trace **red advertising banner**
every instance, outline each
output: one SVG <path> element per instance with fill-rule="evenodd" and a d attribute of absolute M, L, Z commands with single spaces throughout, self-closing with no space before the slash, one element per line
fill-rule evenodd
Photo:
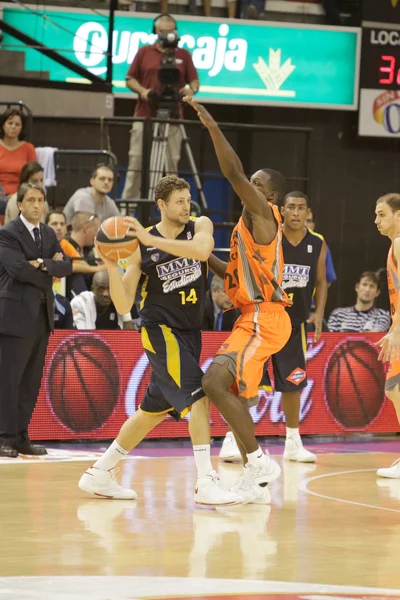
<path fill-rule="evenodd" d="M 115 437 L 124 421 L 137 410 L 149 381 L 150 367 L 138 333 L 125 331 L 65 332 L 58 331 L 51 337 L 39 399 L 30 426 L 31 440 L 111 439 Z M 347 432 L 395 432 L 400 430 L 392 404 L 384 397 L 385 365 L 377 361 L 377 350 L 374 344 L 382 334 L 333 334 L 327 333 L 316 345 L 309 336 L 307 351 L 307 365 L 308 383 L 301 393 L 301 433 L 306 434 L 341 434 Z M 259 404 L 250 410 L 259 436 L 283 435 L 285 431 L 280 393 L 259 391 Z M 187 418 L 178 424 L 168 415 L 165 420 L 150 433 L 149 437 L 189 438 Z M 227 333 L 203 333 L 203 349 L 200 366 L 206 370 L 219 347 L 226 339 Z M 227 429 L 225 421 L 213 406 L 211 412 L 211 431 L 213 436 L 223 436 Z"/>

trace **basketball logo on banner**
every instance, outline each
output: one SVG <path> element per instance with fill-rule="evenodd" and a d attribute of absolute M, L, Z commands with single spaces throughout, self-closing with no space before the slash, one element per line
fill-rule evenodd
<path fill-rule="evenodd" d="M 377 361 L 378 350 L 370 343 L 362 339 L 347 339 L 339 344 L 333 351 L 327 363 L 324 385 L 326 402 L 332 415 L 343 427 L 351 429 L 364 429 L 379 415 L 384 402 L 385 369 L 383 363 Z"/>
<path fill-rule="evenodd" d="M 78 333 L 69 337 L 58 346 L 52 357 L 48 372 L 46 383 L 47 397 L 53 412 L 62 424 L 73 432 L 87 432 L 95 430 L 105 424 L 112 414 L 117 404 L 119 395 L 119 375 L 117 362 L 111 349 L 99 336 Z"/>

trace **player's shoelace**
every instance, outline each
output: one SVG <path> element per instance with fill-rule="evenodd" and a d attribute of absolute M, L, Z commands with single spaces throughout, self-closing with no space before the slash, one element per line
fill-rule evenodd
<path fill-rule="evenodd" d="M 120 469 L 119 467 L 114 467 L 114 468 L 109 470 L 108 472 L 109 472 L 112 484 L 120 488 L 122 487 L 118 482 L 116 478 L 117 473 L 121 470 Z"/>
<path fill-rule="evenodd" d="M 398 460 L 395 460 L 391 466 L 391 468 L 399 464 L 400 462 L 400 458 L 396 459 Z"/>
<path fill-rule="evenodd" d="M 219 474 L 215 471 L 211 472 L 208 475 L 212 480 L 221 490 L 226 491 L 230 491 L 229 488 L 224 485 L 221 481 Z"/>

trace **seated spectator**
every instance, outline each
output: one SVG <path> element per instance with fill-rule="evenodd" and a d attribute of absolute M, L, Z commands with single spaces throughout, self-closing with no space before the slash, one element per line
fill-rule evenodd
<path fill-rule="evenodd" d="M 75 327 L 80 330 L 97 330 L 134 329 L 131 313 L 122 316 L 118 314 L 112 302 L 110 292 L 108 271 L 96 273 L 93 278 L 92 291 L 83 292 L 72 299 L 71 304 Z"/>
<path fill-rule="evenodd" d="M 30 161 L 23 166 L 20 174 L 19 187 L 25 183 L 31 183 L 43 187 L 44 181 L 44 174 L 43 167 L 38 163 L 34 161 Z M 16 193 L 9 196 L 7 203 L 5 214 L 5 223 L 7 223 L 15 218 L 19 215 L 19 210 L 17 204 L 17 195 Z M 44 224 L 49 211 L 49 206 L 47 200 L 45 200 L 44 210 L 41 219 Z"/>
<path fill-rule="evenodd" d="M 76 212 L 88 212 L 95 215 L 99 219 L 100 223 L 106 219 L 113 216 L 118 216 L 120 213 L 116 203 L 107 194 L 112 190 L 114 182 L 114 172 L 108 165 L 98 165 L 92 174 L 90 181 L 91 187 L 81 188 L 76 191 L 68 201 L 64 208 L 64 212 L 69 226 L 72 222 L 73 217 Z"/>
<path fill-rule="evenodd" d="M 34 146 L 31 143 L 24 141 L 25 117 L 22 112 L 17 109 L 10 108 L 3 113 L 0 117 L 0 183 L 8 196 L 17 192 L 21 171 L 24 165 L 30 161 L 36 161 L 36 154 Z"/>
<path fill-rule="evenodd" d="M 356 303 L 353 307 L 339 308 L 335 309 L 331 314 L 328 321 L 329 332 L 387 332 L 391 325 L 391 318 L 389 312 L 375 307 L 375 301 L 380 293 L 380 280 L 378 275 L 374 272 L 367 271 L 362 273 L 355 287 L 356 295 Z"/>
<path fill-rule="evenodd" d="M 66 220 L 65 216 L 63 212 L 58 210 L 54 210 L 49 212 L 46 219 L 46 224 L 50 226 L 55 232 L 59 243 L 64 239 L 67 234 L 67 227 Z"/>
<path fill-rule="evenodd" d="M 107 270 L 105 264 L 96 264 L 92 251 L 95 237 L 99 226 L 99 222 L 96 216 L 87 212 L 79 212 L 75 214 L 72 220 L 72 230 L 69 235 L 65 235 L 67 227 L 64 214 L 57 211 L 53 211 L 49 214 L 48 223 L 56 232 L 57 236 L 61 236 L 63 231 L 64 235 L 59 241 L 64 252 L 72 261 L 71 292 L 74 297 L 84 291 L 89 291 L 91 284 L 91 276 L 98 272 Z M 92 260 L 93 264 L 89 264 L 88 260 Z M 63 221 L 62 225 L 59 221 Z"/>
<path fill-rule="evenodd" d="M 333 282 L 337 280 L 337 276 L 335 271 L 332 257 L 330 249 L 327 244 L 326 253 L 326 260 L 325 258 L 326 266 L 326 278 L 328 286 Z M 314 232 L 315 230 L 315 223 L 312 211 L 309 207 L 306 223 L 307 228 Z"/>
<path fill-rule="evenodd" d="M 54 329 L 74 329 L 74 325 L 71 306 L 69 300 L 65 297 L 55 292 L 54 293 Z"/>
<path fill-rule="evenodd" d="M 216 276 L 214 276 L 211 282 L 211 286 L 206 295 L 205 308 L 202 329 L 204 331 L 231 331 L 239 313 L 234 309 L 232 304 L 224 288 L 224 283 L 222 279 Z"/>

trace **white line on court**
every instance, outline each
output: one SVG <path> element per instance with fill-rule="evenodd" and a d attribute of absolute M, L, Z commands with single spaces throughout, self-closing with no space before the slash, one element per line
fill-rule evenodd
<path fill-rule="evenodd" d="M 377 469 L 361 469 L 357 470 L 354 470 L 337 472 L 316 476 L 306 479 L 302 481 L 298 484 L 298 489 L 304 493 L 329 500 L 333 500 L 339 502 L 374 509 L 382 510 L 391 512 L 400 513 L 400 509 L 395 509 L 372 505 L 355 501 L 347 500 L 340 498 L 329 496 L 312 491 L 308 487 L 309 483 L 313 481 L 329 477 L 358 473 L 369 472 L 375 472 Z"/>

